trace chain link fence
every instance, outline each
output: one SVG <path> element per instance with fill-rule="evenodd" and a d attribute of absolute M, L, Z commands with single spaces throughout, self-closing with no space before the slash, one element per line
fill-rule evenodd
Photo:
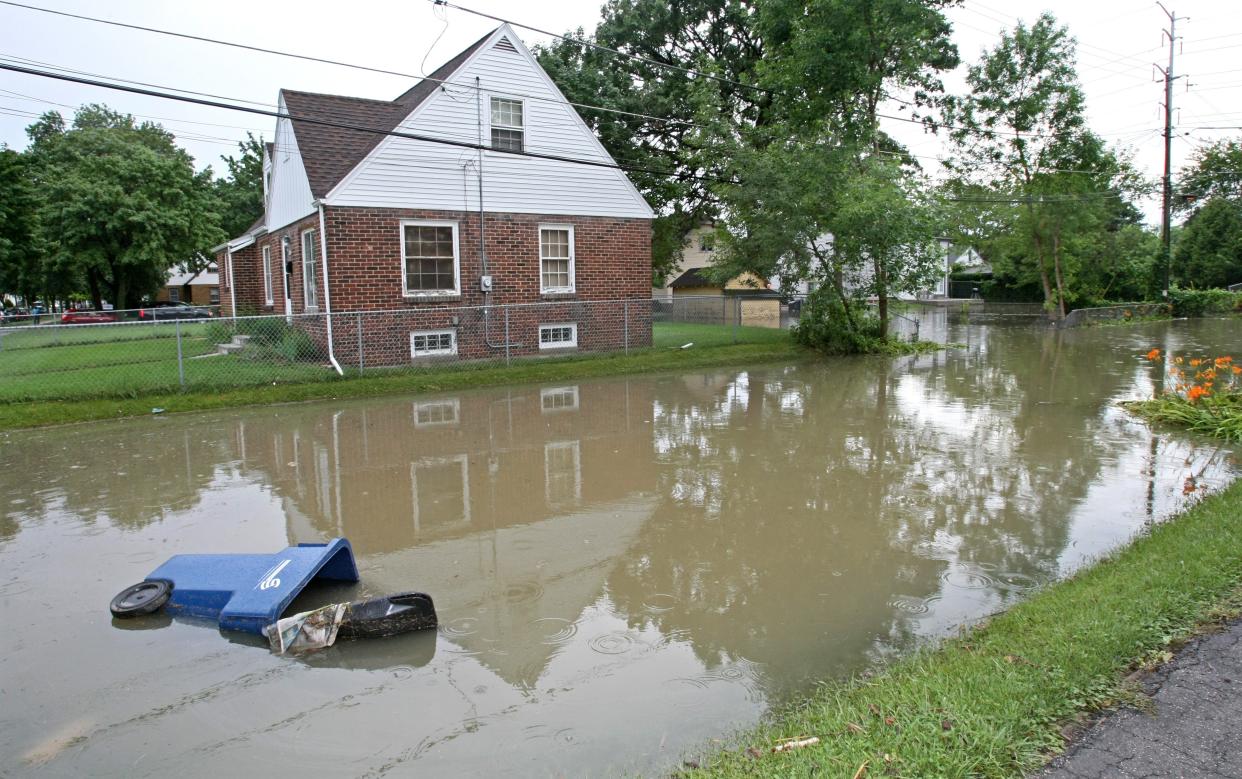
<path fill-rule="evenodd" d="M 533 304 L 477 306 L 423 306 L 401 310 L 205 318 L 151 315 L 151 310 L 106 313 L 104 320 L 81 324 L 26 323 L 0 327 L 0 403 L 138 396 L 142 394 L 332 380 L 344 377 L 392 372 L 466 370 L 510 364 L 520 360 L 550 359 L 658 348 L 776 342 L 789 337 L 779 329 L 791 320 L 778 299 L 725 296 L 665 300 L 549 301 Z"/>

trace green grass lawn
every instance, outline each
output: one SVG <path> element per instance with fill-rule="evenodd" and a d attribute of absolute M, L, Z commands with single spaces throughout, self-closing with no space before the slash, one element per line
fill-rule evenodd
<path fill-rule="evenodd" d="M 368 369 L 361 377 L 346 365 L 346 377 L 339 377 L 322 362 L 290 362 L 250 349 L 237 355 L 185 360 L 186 388 L 181 390 L 176 360 L 176 339 L 154 335 L 169 324 L 156 326 L 73 328 L 98 342 L 54 345 L 53 335 L 39 330 L 42 341 L 28 341 L 23 348 L 0 348 L 0 430 L 144 414 L 156 406 L 172 412 L 329 398 L 440 391 L 483 386 L 709 367 L 798 358 L 807 354 L 792 343 L 787 331 L 761 328 L 656 323 L 653 328 L 654 346 L 625 353 L 577 354 L 562 357 L 514 360 L 510 367 L 498 362 L 459 363 L 429 368 Z M 215 348 L 209 325 L 183 326 L 182 348 L 187 356 L 206 353 Z"/>
<path fill-rule="evenodd" d="M 1138 698 L 1138 690 L 1122 681 L 1131 668 L 1168 659 L 1179 642 L 1208 623 L 1237 614 L 1242 596 L 1242 481 L 1222 493 L 1209 497 L 1178 518 L 1156 526 L 1130 546 L 1065 581 L 1054 584 L 970 633 L 896 662 L 871 677 L 844 681 L 827 680 L 805 701 L 738 739 L 735 748 L 713 753 L 690 776 L 782 776 L 1020 777 L 1041 766 L 1049 754 L 1063 747 L 1062 725 L 1088 712 Z M 818 736 L 818 745 L 776 754 L 770 749 L 785 739 Z"/>
<path fill-rule="evenodd" d="M 672 348 L 681 347 L 686 344 L 694 344 L 689 348 L 721 346 L 735 343 L 760 344 L 766 343 L 775 344 L 787 343 L 789 339 L 789 331 L 774 328 L 752 327 L 735 327 L 724 325 L 673 323 L 654 323 L 653 328 L 653 347 L 658 348 Z"/>

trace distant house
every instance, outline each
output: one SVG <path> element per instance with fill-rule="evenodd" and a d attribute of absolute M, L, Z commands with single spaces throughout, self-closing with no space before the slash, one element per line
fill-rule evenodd
<path fill-rule="evenodd" d="M 687 233 L 682 258 L 662 288 L 653 288 L 652 294 L 656 301 L 675 302 L 672 312 L 681 321 L 730 323 L 740 318 L 741 324 L 752 326 L 780 327 L 780 294 L 771 289 L 766 281 L 751 273 L 741 273 L 723 284 L 709 279 L 705 272 L 715 261 L 714 237 L 716 228 L 709 224 L 697 227 Z"/>
<path fill-rule="evenodd" d="M 220 304 L 219 275 L 215 266 L 211 265 L 207 270 L 195 273 L 182 271 L 179 267 L 170 270 L 167 282 L 154 297 L 157 302 L 182 302 L 203 306 Z"/>
<path fill-rule="evenodd" d="M 274 141 L 263 154 L 265 216 L 244 234 L 218 247 L 223 313 L 277 313 L 307 328 L 344 362 L 356 348 L 357 335 L 329 338 L 320 329 L 333 312 L 388 312 L 364 320 L 365 350 L 389 364 L 445 355 L 470 358 L 581 348 L 609 348 L 650 342 L 651 208 L 509 26 L 499 26 L 392 101 L 281 90 Z M 511 309 L 506 331 L 491 318 L 493 305 L 544 304 Z M 625 330 L 618 321 L 622 308 L 587 304 L 625 299 L 644 303 L 629 307 Z M 592 166 L 532 155 L 548 155 L 597 163 Z"/>

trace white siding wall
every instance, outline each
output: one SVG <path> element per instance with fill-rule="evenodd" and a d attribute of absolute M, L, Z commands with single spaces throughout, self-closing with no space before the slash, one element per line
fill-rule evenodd
<path fill-rule="evenodd" d="M 282 118 L 277 120 L 273 156 L 272 189 L 265 227 L 270 230 L 282 227 L 308 215 L 314 211 L 313 197 L 298 148 L 295 135 L 290 121 Z M 287 108 L 282 96 L 279 102 L 279 113 L 288 114 Z"/>
<path fill-rule="evenodd" d="M 475 143 L 480 139 L 478 112 L 481 107 L 483 144 L 490 144 L 490 96 L 523 99 L 526 151 L 613 163 L 610 157 L 569 105 L 520 97 L 526 95 L 564 99 L 510 30 L 505 32 L 519 52 L 486 46 L 455 74 L 445 89 L 435 91 L 397 130 Z M 468 210 L 478 210 L 478 154 L 475 150 L 389 137 L 326 198 L 330 205 Z M 486 211 L 650 218 L 653 213 L 621 171 L 490 152 L 483 153 L 484 205 Z M 473 87 L 477 75 L 483 90 L 481 98 Z"/>

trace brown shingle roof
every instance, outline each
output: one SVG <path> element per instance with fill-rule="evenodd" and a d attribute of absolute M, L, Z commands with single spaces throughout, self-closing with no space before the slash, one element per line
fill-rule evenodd
<path fill-rule="evenodd" d="M 281 90 L 288 113 L 293 117 L 292 125 L 313 196 L 320 199 L 354 169 L 379 142 L 440 86 L 440 81 L 448 78 L 491 36 L 489 32 L 393 101 L 387 101 L 286 90 Z M 304 121 L 298 122 L 296 116 L 368 128 L 356 130 L 329 126 Z"/>

